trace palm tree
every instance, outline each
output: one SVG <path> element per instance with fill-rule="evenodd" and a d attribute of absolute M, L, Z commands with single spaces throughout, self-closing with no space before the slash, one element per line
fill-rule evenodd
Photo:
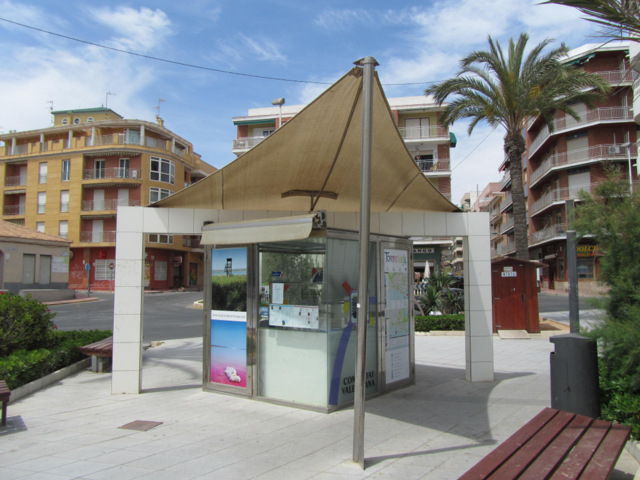
<path fill-rule="evenodd" d="M 442 125 L 449 126 L 459 119 L 467 118 L 471 119 L 468 129 L 469 135 L 481 120 L 494 127 L 502 126 L 506 130 L 504 138 L 504 151 L 506 155 L 506 165 L 511 175 L 516 258 L 529 259 L 526 208 L 523 184 L 522 157 L 525 151 L 525 142 L 523 131 L 527 119 L 541 115 L 552 130 L 553 125 L 551 121 L 556 111 L 562 111 L 578 120 L 578 116 L 573 107 L 577 102 L 584 102 L 590 109 L 608 90 L 608 84 L 598 76 L 562 63 L 569 49 L 563 45 L 543 55 L 543 50 L 552 41 L 547 39 L 537 45 L 525 57 L 525 50 L 529 37 L 523 32 L 516 43 L 511 38 L 506 58 L 499 43 L 488 37 L 489 51 L 473 51 L 460 61 L 460 69 L 456 76 L 426 89 L 425 93 L 433 96 L 440 106 L 450 95 L 455 97 L 445 108 L 441 116 Z"/>
<path fill-rule="evenodd" d="M 604 35 L 618 39 L 628 39 L 637 41 L 640 36 L 640 6 L 637 0 L 547 0 L 542 4 L 555 4 L 573 7 L 579 9 L 582 13 L 586 15 L 586 19 L 599 25 L 604 28 Z"/>

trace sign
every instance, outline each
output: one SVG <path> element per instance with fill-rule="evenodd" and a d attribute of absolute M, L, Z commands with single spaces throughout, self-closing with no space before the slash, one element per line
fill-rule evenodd
<path fill-rule="evenodd" d="M 116 267 L 115 266 L 113 262 L 110 262 L 109 265 L 109 269 L 112 270 Z"/>
<path fill-rule="evenodd" d="M 508 270 L 507 272 L 503 271 L 502 273 L 501 271 L 501 277 L 517 277 L 517 272 L 513 271 L 509 272 Z"/>
<path fill-rule="evenodd" d="M 435 253 L 435 248 L 431 247 L 427 248 L 414 248 L 413 251 L 414 254 L 431 254 Z"/>
<path fill-rule="evenodd" d="M 598 255 L 599 246 L 597 245 L 578 245 L 576 249 L 577 256 L 580 257 L 593 257 Z"/>
<path fill-rule="evenodd" d="M 86 263 L 85 266 L 86 271 L 89 272 L 91 269 L 91 267 L 89 263 Z"/>

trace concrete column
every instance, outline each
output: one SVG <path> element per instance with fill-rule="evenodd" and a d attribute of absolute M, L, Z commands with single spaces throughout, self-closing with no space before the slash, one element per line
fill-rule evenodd
<path fill-rule="evenodd" d="M 16 137 L 12 137 L 11 142 L 11 154 L 14 155 L 16 154 Z"/>
<path fill-rule="evenodd" d="M 114 308 L 112 382 L 112 394 L 137 394 L 141 392 L 142 378 L 143 291 L 144 256 L 143 207 L 119 207 L 117 218 L 116 251 L 116 269 L 114 299 Z"/>
<path fill-rule="evenodd" d="M 68 147 L 66 148 L 72 148 L 73 131 L 70 129 L 68 132 Z"/>
<path fill-rule="evenodd" d="M 140 145 L 143 146 L 145 145 L 145 136 L 146 134 L 145 129 L 145 125 L 141 125 L 140 132 Z"/>
<path fill-rule="evenodd" d="M 471 382 L 494 381 L 494 370 L 492 316 L 491 265 L 489 222 L 485 215 L 467 215 L 467 224 L 468 234 L 463 241 L 465 296 L 465 336 L 466 358 L 466 379 Z"/>
<path fill-rule="evenodd" d="M 95 146 L 96 142 L 95 143 L 96 133 L 96 129 L 94 125 L 91 129 L 91 146 Z"/>

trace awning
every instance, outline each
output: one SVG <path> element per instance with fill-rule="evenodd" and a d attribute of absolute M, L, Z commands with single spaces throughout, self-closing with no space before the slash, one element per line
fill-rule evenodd
<path fill-rule="evenodd" d="M 457 139 L 454 133 L 452 132 L 450 132 L 450 147 L 452 148 L 456 147 L 457 141 Z"/>
<path fill-rule="evenodd" d="M 255 220 L 204 225 L 202 229 L 201 245 L 225 245 L 270 242 L 287 241 L 308 238 L 317 221 L 318 213 L 297 216 L 270 218 Z"/>

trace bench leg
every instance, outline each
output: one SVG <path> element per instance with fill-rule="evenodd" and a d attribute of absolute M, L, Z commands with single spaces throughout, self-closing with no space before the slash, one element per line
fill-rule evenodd
<path fill-rule="evenodd" d="M 97 373 L 103 373 L 110 367 L 111 358 L 107 357 L 99 357 L 94 354 L 91 358 L 91 371 Z"/>
<path fill-rule="evenodd" d="M 7 401 L 2 401 L 2 412 L 1 425 L 4 427 L 6 427 L 7 423 Z"/>

